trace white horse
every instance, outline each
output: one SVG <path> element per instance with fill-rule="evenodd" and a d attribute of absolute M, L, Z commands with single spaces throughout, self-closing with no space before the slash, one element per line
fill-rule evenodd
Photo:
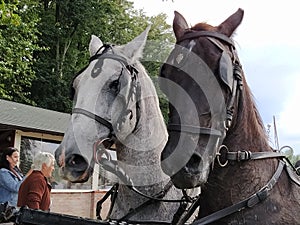
<path fill-rule="evenodd" d="M 169 178 L 161 171 L 160 154 L 167 141 L 167 130 L 159 107 L 159 103 L 154 85 L 139 61 L 145 45 L 149 29 L 146 30 L 130 42 L 123 46 L 112 46 L 104 45 L 98 37 L 92 36 L 89 47 L 90 57 L 90 64 L 75 77 L 73 82 L 74 96 L 74 108 L 70 122 L 61 144 L 55 153 L 57 162 L 61 168 L 62 176 L 72 182 L 85 182 L 89 177 L 93 169 L 95 162 L 102 160 L 101 156 L 106 151 L 99 146 L 116 144 L 117 165 L 114 169 L 118 172 L 123 171 L 116 201 L 110 219 L 118 219 L 125 218 L 137 221 L 166 221 L 170 222 L 179 205 L 175 202 L 163 202 L 155 201 L 140 208 L 138 207 L 149 199 L 132 191 L 131 184 L 139 191 L 150 196 L 155 196 L 163 190 L 166 192 L 162 199 L 178 199 L 182 197 L 181 191 L 172 186 L 168 188 Z M 133 209 L 138 209 L 130 218 L 125 216 Z"/>

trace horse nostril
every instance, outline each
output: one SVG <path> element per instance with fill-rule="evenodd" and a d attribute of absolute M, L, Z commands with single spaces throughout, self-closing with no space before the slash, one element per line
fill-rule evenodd
<path fill-rule="evenodd" d="M 202 160 L 202 158 L 200 154 L 196 153 L 194 153 L 191 157 L 186 166 L 188 168 L 189 172 L 194 173 L 195 173 L 195 174 L 199 172 L 199 167 L 200 163 Z"/>
<path fill-rule="evenodd" d="M 80 155 L 76 154 L 71 154 L 73 155 L 69 156 L 67 160 L 66 160 L 68 167 L 72 168 L 74 170 L 79 171 L 83 171 L 87 170 L 87 169 L 89 165 L 89 164 L 85 158 Z"/>

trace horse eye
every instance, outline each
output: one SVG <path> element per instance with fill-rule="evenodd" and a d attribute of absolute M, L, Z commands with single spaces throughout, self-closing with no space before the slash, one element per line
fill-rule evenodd
<path fill-rule="evenodd" d="M 117 92 L 119 89 L 119 80 L 115 80 L 111 83 L 110 83 L 109 87 L 112 91 Z"/>

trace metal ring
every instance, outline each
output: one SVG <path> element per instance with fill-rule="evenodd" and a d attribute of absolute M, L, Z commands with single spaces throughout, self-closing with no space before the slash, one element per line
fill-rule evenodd
<path fill-rule="evenodd" d="M 226 155 L 228 152 L 229 151 L 226 145 L 221 145 L 218 150 L 217 155 L 217 160 L 219 164 L 221 167 L 225 167 L 228 163 L 228 160 L 226 158 Z M 223 154 L 225 153 L 225 155 L 223 155 L 224 158 L 225 159 L 227 160 L 223 163 L 222 163 L 220 158 L 222 155 L 222 152 L 224 152 Z M 224 151 L 225 149 L 225 152 Z"/>
<path fill-rule="evenodd" d="M 104 155 L 107 159 L 108 160 L 110 161 L 111 160 L 111 156 L 109 152 L 107 150 L 103 144 L 104 141 L 109 140 L 109 138 L 104 138 L 106 139 L 99 140 L 94 143 L 94 159 L 97 164 L 101 164 L 99 163 L 99 159 L 101 159 L 101 156 Z"/>

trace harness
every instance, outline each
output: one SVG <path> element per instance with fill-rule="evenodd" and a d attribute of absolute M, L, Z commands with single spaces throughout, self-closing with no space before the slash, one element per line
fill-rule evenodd
<path fill-rule="evenodd" d="M 238 162 L 253 160 L 258 160 L 270 158 L 278 158 L 278 165 L 276 171 L 266 185 L 249 197 L 237 203 L 199 219 L 193 222 L 192 225 L 202 225 L 211 223 L 219 220 L 227 216 L 245 209 L 253 207 L 266 199 L 277 182 L 284 169 L 286 170 L 289 177 L 296 185 L 300 186 L 300 180 L 295 172 L 296 170 L 285 155 L 279 151 L 267 152 L 254 152 L 246 151 L 230 152 L 225 145 L 220 145 L 216 157 L 219 164 L 222 167 L 226 166 L 230 160 Z M 231 95 L 226 107 L 225 132 L 229 129 L 231 125 L 235 109 L 234 105 L 243 89 L 242 78 L 242 68 L 236 53 L 233 41 L 225 35 L 216 32 L 206 31 L 192 31 L 187 33 L 177 40 L 177 44 L 178 44 L 184 41 L 201 37 L 205 37 L 222 51 L 222 55 L 220 59 L 219 66 L 221 69 L 225 67 L 229 60 L 233 67 L 233 73 L 227 75 L 220 70 L 220 79 L 230 88 Z M 222 131 L 217 130 L 206 127 L 194 126 L 182 124 L 175 124 L 172 123 L 168 124 L 168 131 L 186 132 L 186 133 L 210 135 L 221 137 Z M 184 224 L 192 213 L 200 205 L 200 197 L 194 202 L 194 203 L 182 216 L 178 221 L 178 225 Z M 227 50 L 222 42 L 226 43 L 229 47 L 232 57 L 227 54 Z"/>
<path fill-rule="evenodd" d="M 133 182 L 129 176 L 125 172 L 122 168 L 118 166 L 116 162 L 112 160 L 109 154 L 105 149 L 101 148 L 101 142 L 96 142 L 94 145 L 94 157 L 96 157 L 95 161 L 99 164 L 106 170 L 114 174 L 131 190 L 141 196 L 146 198 L 146 201 L 135 208 L 131 209 L 128 213 L 121 218 L 117 220 L 117 222 L 126 221 L 133 224 L 146 223 L 162 224 L 166 224 L 166 222 L 158 221 L 134 221 L 130 220 L 130 218 L 141 211 L 148 206 L 157 202 L 179 203 L 183 205 L 194 202 L 196 198 L 192 198 L 188 197 L 183 189 L 183 199 L 163 199 L 173 185 L 170 179 L 165 185 L 161 191 L 156 194 L 152 196 L 145 194 L 140 191 L 135 187 Z M 106 220 L 110 220 L 110 216 L 112 212 L 118 193 L 119 184 L 117 183 L 97 202 L 96 213 L 97 218 L 102 220 L 101 216 L 102 204 L 111 196 L 111 202 L 109 210 L 106 217 Z M 181 213 L 178 208 L 178 212 L 175 213 L 174 218 L 180 217 Z M 98 152 L 100 146 L 100 155 Z M 100 157 L 104 155 L 107 157 Z"/>
<path fill-rule="evenodd" d="M 289 176 L 294 183 L 300 186 L 299 178 L 294 173 L 294 168 L 284 154 L 277 152 L 262 152 L 252 153 L 248 151 L 230 152 L 226 146 L 221 145 L 217 154 L 217 160 L 221 166 L 226 166 L 229 161 L 241 161 L 256 160 L 270 158 L 279 158 L 278 167 L 270 180 L 260 190 L 249 197 L 235 204 L 193 222 L 192 225 L 202 225 L 211 223 L 239 211 L 250 208 L 263 201 L 269 196 L 272 189 L 277 182 L 284 168 L 285 168 Z M 171 224 L 177 224 L 180 225 L 187 223 L 186 222 L 198 207 L 200 203 L 200 197 L 190 198 L 183 190 L 183 198 L 178 200 L 167 199 L 163 199 L 166 194 L 173 184 L 170 181 L 166 184 L 162 191 L 153 196 L 149 196 L 136 189 L 130 177 L 110 158 L 108 153 L 104 149 L 100 149 L 100 155 L 98 151 L 102 141 L 94 143 L 94 160 L 103 166 L 103 168 L 115 174 L 126 184 L 128 188 L 141 196 L 148 199 L 143 203 L 118 220 L 117 222 L 121 222 L 125 221 L 130 224 L 170 224 L 162 221 L 135 221 L 129 220 L 132 216 L 139 212 L 147 206 L 157 201 L 166 202 L 180 203 L 180 206 L 174 216 Z M 220 77 L 230 88 L 232 95 L 227 105 L 225 126 L 227 131 L 231 124 L 234 112 L 234 105 L 235 101 L 239 96 L 242 89 L 242 69 L 236 54 L 234 53 L 233 61 L 233 83 L 229 84 L 230 78 L 226 77 Z M 177 41 L 179 42 L 186 40 L 201 37 L 206 37 L 224 52 L 224 46 L 220 41 L 227 43 L 233 52 L 235 52 L 234 44 L 231 39 L 224 35 L 213 32 L 205 31 L 200 31 L 187 34 Z M 220 131 L 205 127 L 177 124 L 168 124 L 168 130 L 217 136 L 218 137 L 223 136 Z M 102 53 L 94 55 L 90 60 L 109 58 L 118 61 L 131 72 L 132 77 L 136 79 L 138 72 L 134 67 L 128 64 L 127 60 L 123 57 L 103 51 Z M 102 219 L 100 214 L 104 201 L 111 197 L 111 204 L 107 218 L 108 220 L 117 197 L 119 184 L 115 184 L 104 196 L 97 204 L 96 213 L 98 219 Z M 109 140 L 113 140 L 114 134 L 112 124 L 107 120 L 86 110 L 79 108 L 74 108 L 73 113 L 81 114 L 93 119 L 106 127 L 110 130 L 110 135 Z M 228 63 L 227 56 L 223 54 L 219 63 Z M 108 156 L 105 158 L 100 156 L 104 155 Z M 192 204 L 188 209 L 188 203 Z M 109 48 L 106 45 L 105 50 Z M 225 159 L 224 163 L 221 159 Z M 288 162 L 291 166 L 287 166 Z"/>

